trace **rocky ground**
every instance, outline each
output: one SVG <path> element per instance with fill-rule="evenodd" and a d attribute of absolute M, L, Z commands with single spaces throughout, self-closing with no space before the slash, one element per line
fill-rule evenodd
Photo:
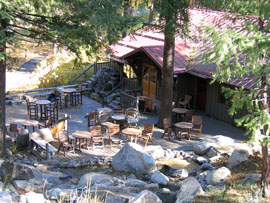
<path fill-rule="evenodd" d="M 251 200 L 246 202 L 254 202 L 258 197 L 252 196 L 252 191 L 244 190 L 246 186 L 253 185 L 259 182 L 261 175 L 258 173 L 249 174 L 247 162 L 250 159 L 256 165 L 258 158 L 260 147 L 247 145 L 242 143 L 235 143 L 233 139 L 223 136 L 216 136 L 209 139 L 198 142 L 193 144 L 193 151 L 173 150 L 169 149 L 165 150 L 160 146 L 149 146 L 145 148 L 134 143 L 127 143 L 123 147 L 116 155 L 111 158 L 107 157 L 88 157 L 79 161 L 59 162 L 53 160 L 41 161 L 25 152 L 21 152 L 14 155 L 10 154 L 9 158 L 1 161 L 0 174 L 2 178 L 0 184 L 0 202 L 55 202 L 61 200 L 72 202 L 79 197 L 82 199 L 87 195 L 98 196 L 106 202 L 130 202 L 137 203 L 146 202 L 150 203 L 163 202 L 212 202 L 219 199 L 214 199 L 212 194 L 217 193 L 223 188 L 233 187 L 232 177 L 234 177 L 239 187 L 239 191 L 246 191 L 246 194 L 234 194 L 233 201 L 240 202 L 240 198 L 244 198 Z M 244 163 L 243 171 L 241 178 L 235 176 L 236 172 L 240 170 Z M 229 198 L 227 202 L 233 202 Z M 226 202 L 224 198 L 222 202 Z"/>

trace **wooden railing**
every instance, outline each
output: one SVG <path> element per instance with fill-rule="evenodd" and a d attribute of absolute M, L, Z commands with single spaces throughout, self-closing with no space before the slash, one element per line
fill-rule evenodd
<path fill-rule="evenodd" d="M 76 81 L 84 75 L 90 70 L 94 68 L 94 74 L 96 74 L 98 70 L 102 69 L 105 66 L 110 66 L 110 62 L 104 62 L 100 63 L 95 63 L 91 65 L 87 68 L 82 71 L 82 73 L 81 73 L 72 80 L 69 81 L 69 85 L 70 84 Z"/>
<path fill-rule="evenodd" d="M 132 93 L 132 92 L 136 94 L 134 95 L 140 95 L 136 93 L 142 92 L 141 91 L 141 89 L 134 89 L 136 90 L 132 90 L 122 91 L 120 95 L 120 102 L 121 106 L 125 108 L 134 107 L 134 108 L 136 107 L 137 97 L 130 94 Z"/>
<path fill-rule="evenodd" d="M 125 89 L 130 90 L 135 90 L 139 88 L 139 87 L 137 79 L 133 79 L 123 78 L 123 80 L 124 84 L 123 82 Z"/>

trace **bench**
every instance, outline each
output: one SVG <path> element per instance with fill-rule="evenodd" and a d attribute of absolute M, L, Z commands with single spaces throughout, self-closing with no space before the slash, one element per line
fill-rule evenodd
<path fill-rule="evenodd" d="M 47 142 L 45 140 L 41 139 L 33 139 L 33 137 L 30 141 L 30 151 L 37 156 L 43 159 L 51 159 L 53 155 L 54 155 L 56 151 L 57 153 L 57 149 Z"/>

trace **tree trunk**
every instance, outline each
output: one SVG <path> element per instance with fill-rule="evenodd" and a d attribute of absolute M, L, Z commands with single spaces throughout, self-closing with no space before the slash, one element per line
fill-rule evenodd
<path fill-rule="evenodd" d="M 161 90 L 162 94 L 161 101 L 161 110 L 159 120 L 157 125 L 160 127 L 163 127 L 163 119 L 168 117 L 171 118 L 172 112 L 173 90 L 173 82 L 174 62 L 175 40 L 175 30 L 174 26 L 170 26 L 172 25 L 166 21 L 169 19 L 166 19 L 165 31 L 164 32 L 165 36 L 164 43 L 163 64 L 162 71 L 162 80 L 161 84 L 162 84 Z"/>
<path fill-rule="evenodd" d="M 152 23 L 153 19 L 154 5 L 154 0 L 152 0 L 151 4 L 149 8 L 149 14 L 148 23 Z"/>
<path fill-rule="evenodd" d="M 0 156 L 2 157 L 6 155 L 6 145 L 5 140 L 6 135 L 5 128 L 5 114 L 6 116 L 5 109 L 5 104 L 6 96 L 5 92 L 6 76 L 6 58 L 1 56 L 6 56 L 5 49 L 5 43 L 2 43 L 0 46 L 0 59 L 1 57 L 0 62 Z M 1 19 L 1 15 L 0 18 L 0 32 L 5 32 L 2 30 L 5 30 L 6 26 L 6 20 Z"/>

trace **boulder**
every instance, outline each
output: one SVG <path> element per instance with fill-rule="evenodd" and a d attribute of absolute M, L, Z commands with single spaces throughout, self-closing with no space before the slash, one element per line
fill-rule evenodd
<path fill-rule="evenodd" d="M 136 196 L 132 201 L 129 202 L 131 203 L 162 203 L 162 202 L 156 194 L 150 191 L 146 190 L 143 191 Z"/>
<path fill-rule="evenodd" d="M 229 159 L 227 163 L 227 167 L 230 168 L 231 168 L 238 165 L 242 162 L 248 160 L 249 155 L 249 151 L 245 149 L 235 149 L 232 154 L 229 158 Z"/>
<path fill-rule="evenodd" d="M 45 185 L 43 181 L 41 181 L 38 179 L 31 179 L 29 180 L 15 180 L 14 179 L 13 184 L 17 191 L 30 192 L 35 192 L 42 193 L 44 189 L 45 189 L 47 185 Z"/>
<path fill-rule="evenodd" d="M 152 173 L 151 180 L 152 182 L 157 183 L 163 185 L 167 185 L 169 180 L 169 178 L 162 173 L 161 172 L 157 172 L 153 174 Z"/>
<path fill-rule="evenodd" d="M 211 148 L 210 146 L 206 152 L 206 156 L 210 158 L 214 157 L 218 155 L 218 151 L 213 147 L 211 145 Z"/>
<path fill-rule="evenodd" d="M 177 199 L 175 203 L 191 202 L 191 201 L 196 195 L 204 193 L 199 182 L 193 177 L 188 177 L 188 178 L 180 182 L 180 188 L 177 194 Z"/>
<path fill-rule="evenodd" d="M 262 175 L 260 174 L 248 174 L 242 182 L 242 185 L 249 185 L 258 183 L 261 179 Z"/>
<path fill-rule="evenodd" d="M 45 202 L 45 200 L 43 194 L 39 193 L 30 192 L 25 194 L 26 198 L 26 202 L 29 203 L 35 203 L 39 202 L 41 203 Z"/>
<path fill-rule="evenodd" d="M 143 181 L 136 179 L 129 179 L 125 180 L 122 180 L 122 184 L 123 182 L 125 186 L 132 187 L 145 187 L 147 184 Z"/>
<path fill-rule="evenodd" d="M 135 143 L 134 143 L 128 142 L 130 143 L 125 144 L 122 148 L 112 159 L 112 166 L 113 170 L 117 171 L 128 172 L 142 173 L 143 174 L 153 173 L 157 170 L 156 163 L 153 157 L 148 154 L 142 146 Z"/>
<path fill-rule="evenodd" d="M 214 147 L 218 149 L 219 147 L 230 146 L 234 144 L 234 140 L 232 138 L 220 135 L 218 135 L 211 138 L 203 140 L 197 143 L 193 144 L 193 151 L 197 154 L 199 155 L 203 155 L 208 151 L 209 147 Z"/>
<path fill-rule="evenodd" d="M 188 177 L 189 173 L 186 169 L 178 169 L 174 171 L 169 175 L 172 177 L 179 178 L 180 179 L 184 179 Z"/>
<path fill-rule="evenodd" d="M 4 191 L 0 192 L 0 202 L 8 203 L 12 203 L 13 202 L 12 197 L 8 191 Z"/>
<path fill-rule="evenodd" d="M 14 163 L 12 174 L 12 179 L 15 180 L 27 180 L 35 177 L 34 176 L 35 167 L 29 165 L 18 163 Z"/>
<path fill-rule="evenodd" d="M 89 173 L 85 174 L 84 174 L 80 179 L 78 183 L 78 185 L 83 186 L 87 186 L 87 184 L 93 185 L 97 183 L 99 183 L 104 180 L 106 179 L 107 180 L 111 180 L 112 178 L 111 176 L 104 174 L 92 172 Z"/>
<path fill-rule="evenodd" d="M 206 176 L 206 180 L 207 184 L 212 185 L 217 185 L 221 183 L 224 183 L 226 177 L 228 177 L 231 173 L 231 172 L 228 168 L 224 167 L 222 167 L 220 168 L 212 171 Z"/>
<path fill-rule="evenodd" d="M 159 159 L 164 158 L 164 155 L 165 153 L 163 149 L 160 145 L 151 145 L 146 147 L 145 148 L 146 152 L 150 155 L 156 160 Z"/>

